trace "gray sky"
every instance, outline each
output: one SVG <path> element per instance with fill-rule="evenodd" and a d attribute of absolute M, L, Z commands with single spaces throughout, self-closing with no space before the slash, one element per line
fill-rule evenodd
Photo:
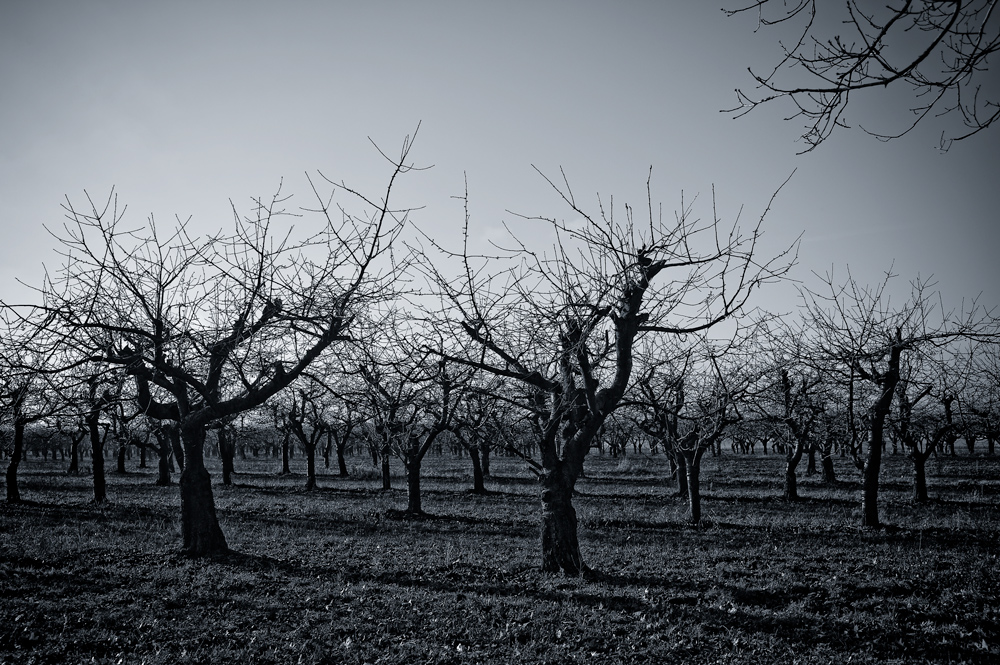
<path fill-rule="evenodd" d="M 654 196 L 672 214 L 681 197 L 699 196 L 701 216 L 711 216 L 711 188 L 715 185 L 721 217 L 731 221 L 742 203 L 748 225 L 762 212 L 772 192 L 797 168 L 764 225 L 769 247 L 776 249 L 804 234 L 796 276 L 811 284 L 810 272 L 849 267 L 860 280 L 875 281 L 891 264 L 903 280 L 933 274 L 950 304 L 982 292 L 983 304 L 1000 305 L 999 130 L 990 131 L 940 154 L 936 149 L 943 124 L 929 125 L 886 145 L 856 130 L 840 132 L 814 152 L 798 156 L 800 124 L 781 121 L 791 107 L 774 105 L 737 120 L 718 110 L 735 105 L 734 87 L 750 88 L 746 66 L 766 67 L 778 53 L 775 33 L 754 34 L 752 18 L 726 18 L 715 3 L 614 2 L 168 2 L 35 2 L 8 0 L 0 8 L 0 298 L 15 302 L 32 298 L 14 279 L 40 284 L 43 262 L 57 268 L 55 243 L 42 226 L 59 226 L 64 195 L 79 203 L 85 190 L 100 199 L 114 186 L 136 225 L 152 213 L 162 225 L 189 216 L 206 232 L 228 227 L 231 200 L 246 211 L 252 196 L 270 196 L 281 178 L 301 206 L 310 204 L 303 172 L 318 170 L 368 192 L 380 192 L 388 172 L 366 137 L 391 152 L 423 121 L 412 158 L 434 169 L 410 175 L 396 200 L 400 206 L 424 207 L 413 219 L 436 239 L 456 239 L 462 220 L 463 173 L 467 173 L 473 226 L 480 235 L 494 234 L 510 210 L 535 215 L 570 215 L 530 165 L 554 175 L 564 166 L 579 201 L 596 202 L 595 193 L 644 208 L 646 172 L 652 165 Z M 906 100 L 880 95 L 857 99 L 847 118 L 877 130 L 899 129 L 906 115 Z M 757 303 L 788 310 L 787 292 L 775 291 Z"/>

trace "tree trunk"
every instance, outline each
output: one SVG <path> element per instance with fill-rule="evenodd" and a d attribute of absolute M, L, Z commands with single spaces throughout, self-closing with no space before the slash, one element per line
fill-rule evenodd
<path fill-rule="evenodd" d="M 469 449 L 470 456 L 473 466 L 473 476 L 474 486 L 472 492 L 476 494 L 486 494 L 486 490 L 484 482 L 484 475 L 482 463 L 478 446 L 473 445 Z"/>
<path fill-rule="evenodd" d="M 316 466 L 315 462 L 316 454 L 316 444 L 310 440 L 303 443 L 305 449 L 307 461 L 307 477 L 305 485 L 305 490 L 312 490 L 316 488 Z"/>
<path fill-rule="evenodd" d="M 404 463 L 407 476 L 407 514 L 412 515 L 423 515 L 421 501 L 420 478 L 421 461 L 416 455 L 407 455 Z"/>
<path fill-rule="evenodd" d="M 217 519 L 212 490 L 210 475 L 205 467 L 203 458 L 205 435 L 204 426 L 200 423 L 184 427 L 181 432 L 183 441 L 186 463 L 180 479 L 181 509 L 183 544 L 185 554 L 194 557 L 206 557 L 222 555 L 228 552 L 228 546 Z"/>
<path fill-rule="evenodd" d="M 829 450 L 824 452 L 821 458 L 821 462 L 823 482 L 828 484 L 832 484 L 836 483 L 836 477 L 832 455 L 832 451 Z"/>
<path fill-rule="evenodd" d="M 784 498 L 789 501 L 796 501 L 800 498 L 797 492 L 797 485 L 796 468 L 802 457 L 804 452 L 805 444 L 801 441 L 796 441 L 794 447 L 790 448 L 786 456 L 785 485 Z"/>
<path fill-rule="evenodd" d="M 487 443 L 485 443 L 480 445 L 481 453 L 481 464 L 482 472 L 484 477 L 490 477 L 491 446 Z"/>
<path fill-rule="evenodd" d="M 167 433 L 159 429 L 155 434 L 157 440 L 158 460 L 158 474 L 156 482 L 156 486 L 167 486 L 171 484 L 170 469 L 170 446 Z"/>
<path fill-rule="evenodd" d="M 390 452 L 388 446 L 384 446 L 381 451 L 381 456 L 382 488 L 385 491 L 391 490 L 390 462 L 389 457 Z"/>
<path fill-rule="evenodd" d="M 82 440 L 82 436 L 75 434 L 70 437 L 70 464 L 67 470 L 67 475 L 79 475 L 80 472 L 79 467 L 80 454 L 79 445 Z"/>
<path fill-rule="evenodd" d="M 677 490 L 675 496 L 687 498 L 689 494 L 687 471 L 687 463 L 683 454 L 679 452 L 674 452 L 675 468 L 674 473 L 676 478 Z"/>
<path fill-rule="evenodd" d="M 173 453 L 179 469 L 183 471 L 185 464 L 184 448 L 181 442 L 179 425 L 171 425 L 167 430 L 167 434 L 170 441 Z"/>
<path fill-rule="evenodd" d="M 19 465 L 24 453 L 24 433 L 25 425 L 21 423 L 15 423 L 13 449 L 6 472 L 6 499 L 7 503 L 21 503 L 21 498 L 19 490 L 17 474 Z"/>
<path fill-rule="evenodd" d="M 555 573 L 561 570 L 570 576 L 578 576 L 584 571 L 579 545 L 576 513 L 571 500 L 575 481 L 566 471 L 564 462 L 558 462 L 555 467 L 543 476 L 541 545 L 542 555 L 542 571 L 549 573 Z"/>
<path fill-rule="evenodd" d="M 230 437 L 227 431 L 226 427 L 220 427 L 217 431 L 217 438 L 219 451 L 222 464 L 223 485 L 228 486 L 232 485 L 232 476 L 234 472 L 235 443 Z"/>
<path fill-rule="evenodd" d="M 879 477 L 882 452 L 882 447 L 875 439 L 874 432 L 869 445 L 868 455 L 863 467 L 862 527 L 875 527 L 880 526 L 878 510 Z"/>
<path fill-rule="evenodd" d="M 120 475 L 124 475 L 127 473 L 126 466 L 126 453 L 128 445 L 127 443 L 120 443 L 117 453 L 117 458 L 116 473 Z"/>
<path fill-rule="evenodd" d="M 339 473 L 340 477 L 349 477 L 349 472 L 346 464 L 345 453 L 347 440 L 347 436 L 343 436 L 336 441 L 336 450 Z"/>
<path fill-rule="evenodd" d="M 87 422 L 91 444 L 94 496 L 93 502 L 99 504 L 107 502 L 103 442 L 99 427 L 99 408 L 95 408 L 88 413 Z"/>
<path fill-rule="evenodd" d="M 807 468 L 806 475 L 811 476 L 816 475 L 818 472 L 816 460 L 816 455 L 817 449 L 815 445 L 809 445 L 807 460 Z"/>

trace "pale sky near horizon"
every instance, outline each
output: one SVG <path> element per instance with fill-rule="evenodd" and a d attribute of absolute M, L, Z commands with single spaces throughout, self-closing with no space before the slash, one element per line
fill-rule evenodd
<path fill-rule="evenodd" d="M 853 272 L 861 281 L 874 282 L 890 266 L 905 280 L 934 274 L 950 307 L 981 292 L 983 305 L 1000 306 L 1000 159 L 1000 129 L 989 130 L 942 153 L 937 150 L 939 131 L 954 128 L 953 119 L 927 124 L 902 139 L 884 144 L 856 129 L 840 131 L 814 152 L 799 156 L 801 123 L 783 121 L 789 106 L 767 106 L 739 120 L 719 110 L 735 105 L 734 87 L 751 88 L 746 66 L 766 67 L 777 54 L 776 33 L 755 33 L 751 18 L 727 18 L 716 3 L 616 2 L 194 2 L 140 3 L 119 1 L 39 2 L 4 0 L 0 10 L 0 299 L 13 303 L 34 297 L 15 280 L 40 284 L 43 261 L 53 270 L 61 262 L 43 225 L 60 226 L 65 195 L 80 205 L 85 191 L 100 199 L 114 186 L 135 226 L 151 214 L 168 227 L 176 214 L 210 233 L 230 224 L 230 200 L 246 211 L 252 196 L 269 196 L 282 178 L 297 204 L 310 205 L 303 172 L 316 170 L 377 196 L 389 173 L 367 137 L 391 153 L 422 122 L 412 159 L 433 169 L 408 175 L 395 200 L 400 207 L 422 207 L 412 218 L 427 233 L 446 242 L 460 237 L 464 175 L 468 177 L 473 233 L 494 235 L 504 221 L 519 223 L 505 210 L 562 218 L 571 214 L 532 168 L 557 176 L 563 166 L 578 199 L 594 210 L 597 193 L 644 210 L 646 174 L 652 165 L 654 198 L 671 215 L 684 197 L 699 196 L 698 214 L 710 217 L 713 185 L 722 218 L 731 221 L 742 204 L 747 224 L 761 214 L 774 190 L 796 169 L 764 224 L 768 247 L 777 250 L 803 235 L 796 276 L 811 285 L 810 271 Z M 858 98 L 847 119 L 890 132 L 905 122 L 906 99 L 875 95 Z M 768 301 L 766 292 L 757 304 L 787 310 L 795 303 Z"/>

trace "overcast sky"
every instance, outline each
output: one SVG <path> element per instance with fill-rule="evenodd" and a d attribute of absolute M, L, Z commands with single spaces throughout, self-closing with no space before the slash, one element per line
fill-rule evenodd
<path fill-rule="evenodd" d="M 750 88 L 747 66 L 767 67 L 778 53 L 775 33 L 755 33 L 752 18 L 727 18 L 716 3 L 614 2 L 178 2 L 36 2 L 10 0 L 0 3 L 0 296 L 14 302 L 32 298 L 15 280 L 40 283 L 43 262 L 57 268 L 56 242 L 42 228 L 59 226 L 64 196 L 80 204 L 86 191 L 101 198 L 114 186 L 135 225 L 153 213 L 162 225 L 187 216 L 207 232 L 228 227 L 231 200 L 245 211 L 252 196 L 269 196 L 284 176 L 286 192 L 309 205 L 303 172 L 317 170 L 377 195 L 389 173 L 367 137 L 391 152 L 422 122 L 412 159 L 433 169 L 408 176 L 397 205 L 422 208 L 413 219 L 436 239 L 456 238 L 462 222 L 463 173 L 467 174 L 474 232 L 489 236 L 514 212 L 561 217 L 570 215 L 531 166 L 553 175 L 563 166 L 579 200 L 591 205 L 598 193 L 644 208 L 647 171 L 652 165 L 654 197 L 672 212 L 684 197 L 700 196 L 700 216 L 709 216 L 713 184 L 722 218 L 731 221 L 742 204 L 748 221 L 760 215 L 774 190 L 797 168 L 764 224 L 770 248 L 782 247 L 803 234 L 797 276 L 810 284 L 810 271 L 851 269 L 860 280 L 875 281 L 891 264 L 902 279 L 934 274 L 949 303 L 979 294 L 990 307 L 1000 304 L 1000 168 L 1000 130 L 992 130 L 942 153 L 936 149 L 943 124 L 928 125 L 897 141 L 883 144 L 857 130 L 841 131 L 814 152 L 800 156 L 799 123 L 783 121 L 789 106 L 765 107 L 739 120 L 719 111 L 735 105 L 734 87 Z M 878 93 L 851 108 L 847 119 L 885 132 L 900 129 L 908 100 Z M 789 303 L 758 301 L 765 306 L 788 309 Z"/>

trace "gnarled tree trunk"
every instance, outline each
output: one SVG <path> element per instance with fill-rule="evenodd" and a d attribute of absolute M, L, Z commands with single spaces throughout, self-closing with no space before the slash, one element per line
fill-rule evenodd
<path fill-rule="evenodd" d="M 221 555 L 228 552 L 228 546 L 217 519 L 212 490 L 210 475 L 204 465 L 203 455 L 205 438 L 204 424 L 199 423 L 183 426 L 181 433 L 184 445 L 186 462 L 180 478 L 181 510 L 183 544 L 184 552 L 190 556 L 200 557 Z"/>
<path fill-rule="evenodd" d="M 576 512 L 572 504 L 572 495 L 576 481 L 566 468 L 565 462 L 560 462 L 542 477 L 543 490 L 541 495 L 542 507 L 541 549 L 543 571 L 551 573 L 562 571 L 571 576 L 580 575 L 584 569 L 579 544 Z"/>

